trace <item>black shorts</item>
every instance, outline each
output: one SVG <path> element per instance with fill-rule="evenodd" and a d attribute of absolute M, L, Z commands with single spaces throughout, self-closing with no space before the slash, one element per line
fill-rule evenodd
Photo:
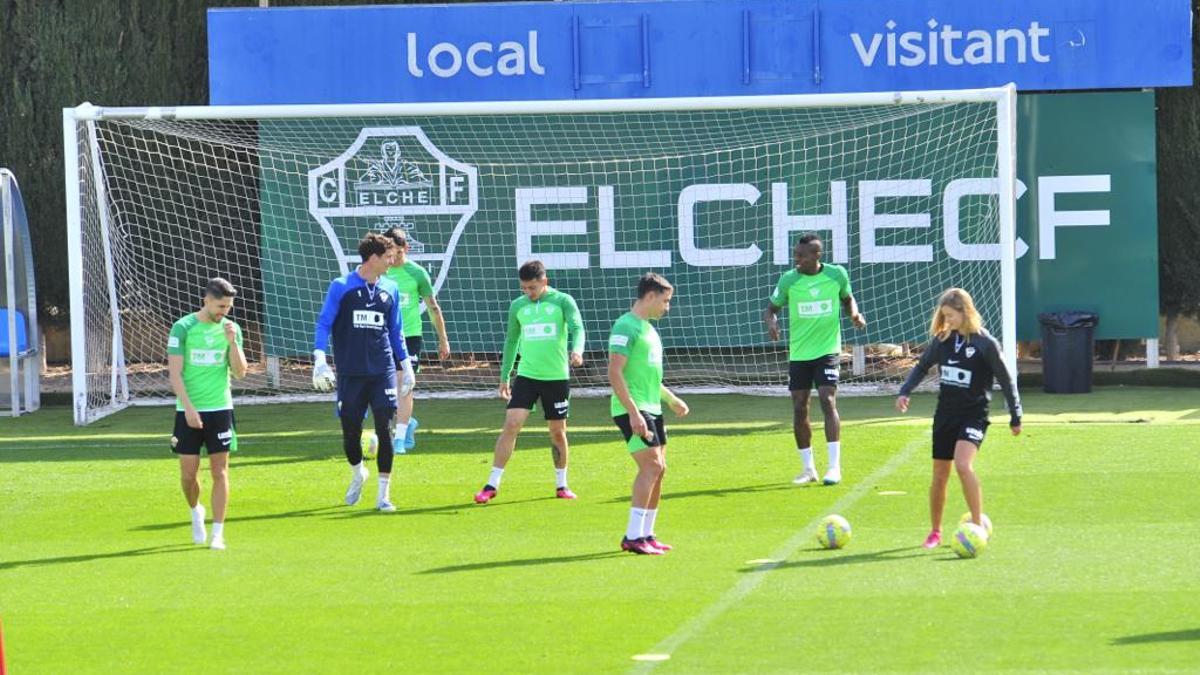
<path fill-rule="evenodd" d="M 839 375 L 840 354 L 830 354 L 815 359 L 804 361 L 789 361 L 789 391 L 808 391 L 815 387 L 837 387 Z"/>
<path fill-rule="evenodd" d="M 237 450 L 237 439 L 234 427 L 234 414 L 232 409 L 216 411 L 199 412 L 203 426 L 200 430 L 188 426 L 184 411 L 177 411 L 171 443 L 171 451 L 179 455 L 199 455 L 201 446 L 205 447 L 209 455 Z"/>
<path fill-rule="evenodd" d="M 422 336 L 411 336 L 405 338 L 406 350 L 409 355 L 411 364 L 413 368 L 414 374 L 420 371 L 420 358 L 423 342 Z"/>
<path fill-rule="evenodd" d="M 955 456 L 955 447 L 958 441 L 963 440 L 973 443 L 977 448 L 981 447 L 985 437 L 987 428 L 990 424 L 986 416 L 959 416 L 935 416 L 934 420 L 932 438 L 932 458 L 942 460 L 953 460 Z"/>
<path fill-rule="evenodd" d="M 656 415 L 643 411 L 639 411 L 646 423 L 648 433 L 646 437 L 639 438 L 634 436 L 629 415 L 625 414 L 613 417 L 614 421 L 624 436 L 629 452 L 637 452 L 652 447 L 660 446 L 665 447 L 667 443 L 667 436 L 662 415 Z"/>
<path fill-rule="evenodd" d="M 346 376 L 337 378 L 337 411 L 340 416 L 349 416 L 356 419 L 364 418 L 368 409 L 375 413 L 377 419 L 394 414 L 398 406 L 395 373 L 385 373 L 380 375 L 366 376 Z"/>
<path fill-rule="evenodd" d="M 540 398 L 546 420 L 560 420 L 569 417 L 570 389 L 569 380 L 557 380 L 549 381 L 533 379 L 517 375 L 511 389 L 511 396 L 506 409 L 522 409 L 533 410 L 536 403 Z"/>

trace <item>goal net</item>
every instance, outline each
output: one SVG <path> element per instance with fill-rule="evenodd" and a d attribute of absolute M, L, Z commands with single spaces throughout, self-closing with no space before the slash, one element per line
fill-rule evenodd
<path fill-rule="evenodd" d="M 86 105 L 65 111 L 75 407 L 78 424 L 130 405 L 171 401 L 165 354 L 167 332 L 176 318 L 198 309 L 204 284 L 213 276 L 226 277 L 240 290 L 231 317 L 243 326 L 250 373 L 234 387 L 240 402 L 312 397 L 309 368 L 314 322 L 330 280 L 356 266 L 356 242 L 367 231 L 400 226 L 408 231 L 411 257 L 428 270 L 444 313 L 453 355 L 441 362 L 428 319 L 418 395 L 483 395 L 495 390 L 509 302 L 519 294 L 516 268 L 530 258 L 546 262 L 552 285 L 576 297 L 587 329 L 586 364 L 572 376 L 577 389 L 605 387 L 605 337 L 614 320 L 629 307 L 639 274 L 652 269 L 677 286 L 671 313 L 660 322 L 670 385 L 768 394 L 786 390 L 787 341 L 769 342 L 761 317 L 778 277 L 792 266 L 791 248 L 803 232 L 822 237 L 826 261 L 845 266 L 868 327 L 857 331 L 843 320 L 843 391 L 889 391 L 903 378 L 923 346 L 935 297 L 948 286 L 970 289 L 990 329 L 1006 342 L 1013 363 L 1013 90 L 1007 88 L 961 92 L 505 103 L 104 109 Z"/>

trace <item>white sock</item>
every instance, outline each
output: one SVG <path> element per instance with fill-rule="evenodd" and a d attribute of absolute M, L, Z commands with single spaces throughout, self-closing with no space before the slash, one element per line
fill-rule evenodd
<path fill-rule="evenodd" d="M 203 522 L 205 511 L 203 505 L 199 503 L 195 507 L 191 507 L 191 516 L 194 522 Z"/>
<path fill-rule="evenodd" d="M 377 503 L 382 503 L 390 501 L 390 475 L 380 475 L 379 478 L 378 494 Z"/>
<path fill-rule="evenodd" d="M 214 522 L 212 525 L 212 538 L 215 540 L 223 538 L 223 522 Z"/>
<path fill-rule="evenodd" d="M 648 510 L 642 508 L 632 507 L 630 511 L 630 519 L 627 527 L 626 538 L 632 540 L 640 538 L 642 535 L 643 524 Z"/>
<path fill-rule="evenodd" d="M 647 509 L 645 512 L 645 518 L 641 530 L 641 536 L 644 537 L 649 536 L 654 534 L 654 530 L 657 513 L 657 509 Z"/>
<path fill-rule="evenodd" d="M 489 476 L 487 484 L 497 489 L 499 488 L 504 470 L 503 468 L 493 467 Z"/>
<path fill-rule="evenodd" d="M 828 448 L 829 470 L 840 469 L 840 441 L 829 441 L 827 444 Z"/>
<path fill-rule="evenodd" d="M 805 470 L 811 470 L 815 471 L 815 466 L 812 453 L 812 447 L 802 448 L 798 450 L 801 459 Z"/>
<path fill-rule="evenodd" d="M 360 478 L 365 468 L 360 460 L 360 463 L 351 466 L 352 476 L 354 478 Z"/>
<path fill-rule="evenodd" d="M 555 469 L 556 475 L 556 487 L 563 488 L 567 487 L 567 468 L 557 469 Z"/>

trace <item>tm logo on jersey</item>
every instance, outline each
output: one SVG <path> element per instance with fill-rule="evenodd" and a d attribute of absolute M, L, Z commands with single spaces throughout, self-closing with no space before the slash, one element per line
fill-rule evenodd
<path fill-rule="evenodd" d="M 811 318 L 831 316 L 833 312 L 833 304 L 832 300 L 821 300 L 809 302 L 798 302 L 795 306 L 795 315 L 798 317 Z"/>
<path fill-rule="evenodd" d="M 551 323 L 536 323 L 523 326 L 523 338 L 528 341 L 545 340 L 550 340 L 555 339 L 558 335 L 558 328 L 557 324 Z"/>
<path fill-rule="evenodd" d="M 190 351 L 190 364 L 194 366 L 208 367 L 221 366 L 225 365 L 226 349 L 194 349 Z"/>
<path fill-rule="evenodd" d="M 360 260 L 352 249 L 364 230 L 378 230 L 385 226 L 398 226 L 405 230 L 409 243 L 409 258 L 431 272 L 435 294 L 441 288 L 463 230 L 478 208 L 478 168 L 451 158 L 438 148 L 420 126 L 361 128 L 357 137 L 339 156 L 308 172 L 309 210 L 332 244 L 334 256 L 343 273 Z"/>
<path fill-rule="evenodd" d="M 379 329 L 384 327 L 386 322 L 383 312 L 368 310 L 354 310 L 352 319 L 354 328 Z"/>
<path fill-rule="evenodd" d="M 940 366 L 940 379 L 941 383 L 946 385 L 963 388 L 969 388 L 972 380 L 972 371 L 946 365 Z"/>

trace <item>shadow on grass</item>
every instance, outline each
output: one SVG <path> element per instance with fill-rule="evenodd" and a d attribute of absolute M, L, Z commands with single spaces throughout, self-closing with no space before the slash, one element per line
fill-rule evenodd
<path fill-rule="evenodd" d="M 511 560 L 473 563 L 433 568 L 418 573 L 421 574 L 437 574 L 486 570 L 499 568 L 557 564 L 565 564 L 612 558 L 630 555 L 624 551 L 606 550 L 607 551 L 565 556 L 519 559 Z"/>
<path fill-rule="evenodd" d="M 852 554 L 845 554 L 816 547 L 804 550 L 805 552 L 826 554 L 826 557 L 805 560 L 783 561 L 776 563 L 769 563 L 741 569 L 742 573 L 753 573 L 779 569 L 796 568 L 811 568 L 830 567 L 878 562 L 887 562 L 923 556 L 921 545 L 915 545 L 907 547 Z"/>
<path fill-rule="evenodd" d="M 25 567 L 31 567 L 86 562 L 109 559 L 144 556 L 168 553 L 176 553 L 190 551 L 209 550 L 205 547 L 189 544 L 174 544 L 105 553 L 66 556 L 26 560 L 6 561 L 0 562 L 0 571 Z"/>
<path fill-rule="evenodd" d="M 344 462 L 344 458 L 339 455 L 333 455 L 329 453 L 324 453 L 317 455 L 296 456 L 288 457 L 279 457 L 271 459 L 260 459 L 243 456 L 233 458 L 232 470 L 239 470 L 258 467 L 315 462 L 339 460 Z"/>
<path fill-rule="evenodd" d="M 665 493 L 661 494 L 661 499 L 678 499 L 694 497 L 722 497 L 735 494 L 747 494 L 773 491 L 798 489 L 790 483 L 769 483 L 764 484 L 712 489 Z M 630 500 L 627 494 L 607 500 L 611 503 L 626 503 Z"/>
<path fill-rule="evenodd" d="M 1192 629 L 1169 632 L 1153 633 L 1125 636 L 1113 639 L 1110 644 L 1115 646 L 1170 642 L 1200 641 L 1200 629 Z"/>
<path fill-rule="evenodd" d="M 232 516 L 226 518 L 226 522 L 247 522 L 318 516 L 326 514 L 345 507 L 340 504 L 316 508 L 285 512 L 243 516 Z M 190 521 L 182 520 L 173 522 L 142 525 L 130 528 L 131 531 L 159 531 L 186 528 L 190 527 Z"/>
<path fill-rule="evenodd" d="M 445 505 L 411 508 L 397 507 L 397 511 L 393 513 L 383 514 L 372 508 L 360 508 L 333 516 L 342 519 L 374 516 L 390 516 L 397 517 L 409 515 L 421 515 L 425 514 L 444 515 L 451 515 L 466 511 L 481 511 L 493 509 L 500 507 L 553 500 L 557 497 L 537 497 L 526 499 L 494 502 L 483 505 L 476 504 L 472 501 L 464 501 Z"/>

